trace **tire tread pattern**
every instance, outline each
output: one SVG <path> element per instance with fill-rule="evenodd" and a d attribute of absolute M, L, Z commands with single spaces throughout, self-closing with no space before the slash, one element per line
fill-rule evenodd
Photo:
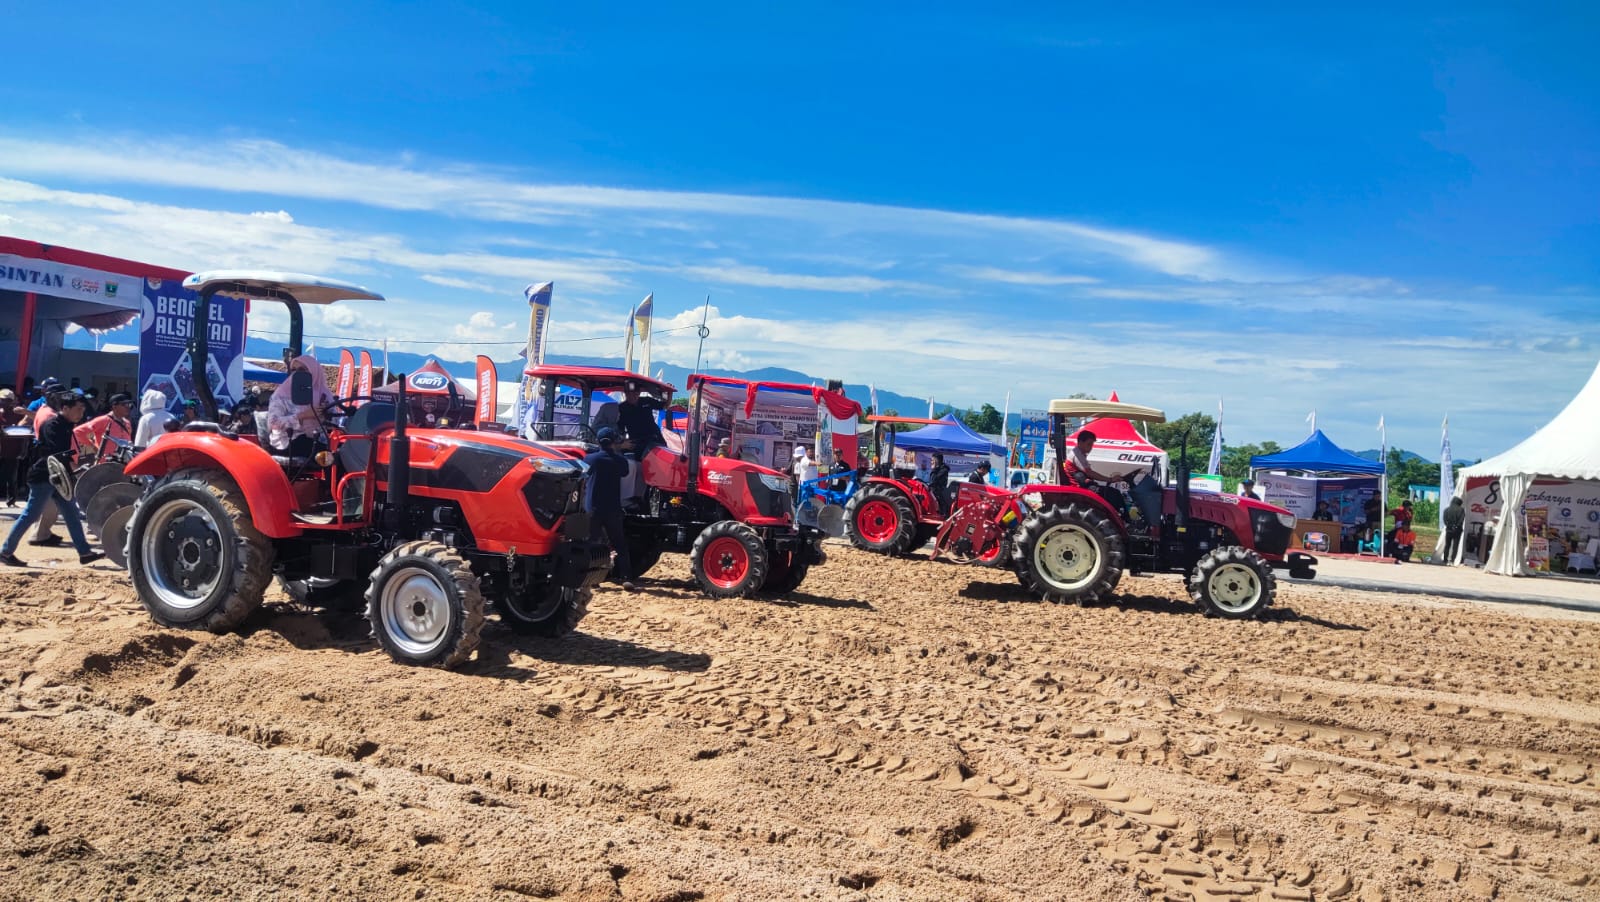
<path fill-rule="evenodd" d="M 1259 617 L 1272 603 L 1276 590 L 1276 576 L 1272 569 L 1258 553 L 1235 544 L 1216 548 L 1202 556 L 1190 572 L 1187 585 L 1191 598 L 1202 607 L 1207 616 L 1218 616 L 1231 619 L 1251 619 Z M 1223 565 L 1230 563 L 1241 564 L 1254 569 L 1262 586 L 1262 594 L 1259 603 L 1247 611 L 1239 612 L 1225 610 L 1214 603 L 1207 588 L 1210 577 Z"/>
<path fill-rule="evenodd" d="M 1046 600 L 1064 603 L 1088 604 L 1112 593 L 1122 578 L 1125 559 L 1124 541 L 1118 528 L 1109 516 L 1093 505 L 1070 503 L 1040 510 L 1026 517 L 1016 532 L 1012 548 L 1012 561 L 1019 580 L 1026 589 Z M 1098 577 L 1082 589 L 1067 593 L 1052 586 L 1037 572 L 1033 553 L 1039 541 L 1051 528 L 1069 524 L 1078 525 L 1098 538 L 1104 564 Z"/>
<path fill-rule="evenodd" d="M 381 622 L 380 588 L 384 572 L 402 558 L 418 556 L 447 571 L 460 595 L 465 614 L 460 634 L 447 652 L 426 663 L 404 661 L 390 652 L 395 661 L 445 669 L 454 668 L 468 659 L 479 645 L 485 620 L 484 603 L 479 580 L 463 556 L 450 547 L 431 541 L 412 541 L 398 545 L 382 558 L 372 573 L 365 595 L 367 604 L 366 613 L 374 637 L 383 645 Z"/>
<path fill-rule="evenodd" d="M 225 471 L 206 468 L 185 468 L 162 476 L 137 503 L 124 551 L 132 579 L 137 587 L 144 568 L 142 554 L 135 554 L 137 530 L 131 527 L 146 525 L 139 521 L 139 510 L 169 486 L 182 484 L 209 495 L 234 533 L 235 553 L 228 594 L 208 613 L 194 621 L 175 621 L 165 618 L 153 605 L 144 605 L 153 618 L 164 626 L 187 629 L 202 628 L 215 633 L 228 632 L 238 627 L 261 604 L 271 579 L 275 548 L 267 537 L 256 529 L 241 490 Z"/>
<path fill-rule="evenodd" d="M 846 508 L 846 531 L 852 545 L 866 551 L 894 556 L 905 555 L 926 542 L 917 542 L 919 524 L 912 501 L 901 491 L 890 486 L 877 485 L 864 489 L 851 498 Z M 890 539 L 881 543 L 872 543 L 863 537 L 856 526 L 860 508 L 870 499 L 884 500 L 895 509 L 897 517 L 896 531 Z"/>
<path fill-rule="evenodd" d="M 704 592 L 712 597 L 752 597 L 761 591 L 769 570 L 768 550 L 758 533 L 750 526 L 735 520 L 723 520 L 711 524 L 696 537 L 691 550 L 691 571 Z M 741 584 L 731 587 L 718 586 L 707 577 L 703 564 L 705 550 L 716 538 L 724 536 L 736 537 L 744 546 L 749 559 L 749 571 Z"/>

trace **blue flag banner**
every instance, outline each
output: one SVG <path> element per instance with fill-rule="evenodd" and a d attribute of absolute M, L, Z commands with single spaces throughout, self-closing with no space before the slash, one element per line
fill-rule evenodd
<path fill-rule="evenodd" d="M 1042 466 L 1046 445 L 1049 435 L 1049 420 L 1047 412 L 1041 409 L 1023 409 L 1020 414 L 1020 427 L 1018 436 L 1016 465 L 1036 468 Z"/>
<path fill-rule="evenodd" d="M 540 365 L 544 355 L 545 335 L 547 331 L 553 294 L 553 282 L 545 282 L 526 286 L 524 294 L 530 308 L 529 330 L 527 344 L 523 352 L 528 368 Z M 523 423 L 535 400 L 536 380 L 524 373 L 512 420 L 517 423 Z"/>
<path fill-rule="evenodd" d="M 199 301 L 197 293 L 182 288 L 180 281 L 149 279 L 145 282 L 141 313 L 139 369 L 140 395 L 151 389 L 162 391 L 167 397 L 169 410 L 178 411 L 187 400 L 198 400 L 196 380 L 206 378 L 220 410 L 230 409 L 243 394 L 244 351 L 246 335 L 246 302 L 226 297 L 212 297 L 208 317 L 206 373 L 196 374 L 187 348 L 192 336 L 194 307 Z"/>

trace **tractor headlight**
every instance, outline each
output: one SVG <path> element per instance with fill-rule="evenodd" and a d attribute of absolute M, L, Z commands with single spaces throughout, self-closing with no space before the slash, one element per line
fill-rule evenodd
<path fill-rule="evenodd" d="M 317 451 L 313 458 L 314 463 L 319 467 L 324 468 L 330 467 L 334 461 L 334 455 L 328 451 Z"/>
<path fill-rule="evenodd" d="M 773 492 L 783 493 L 787 493 L 789 489 L 789 485 L 788 480 L 780 476 L 773 474 L 762 473 L 758 475 L 761 482 L 767 489 Z"/>
<path fill-rule="evenodd" d="M 1297 518 L 1291 513 L 1278 513 L 1277 518 L 1279 523 L 1286 528 L 1292 530 L 1295 526 L 1297 522 Z"/>
<path fill-rule="evenodd" d="M 587 465 L 580 461 L 570 458 L 536 458 L 527 458 L 534 470 L 540 473 L 559 475 L 578 475 L 586 472 Z"/>

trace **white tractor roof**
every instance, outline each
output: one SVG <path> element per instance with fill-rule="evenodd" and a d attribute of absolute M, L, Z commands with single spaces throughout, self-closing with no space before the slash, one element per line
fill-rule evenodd
<path fill-rule="evenodd" d="M 1087 399 L 1057 399 L 1050 402 L 1048 406 L 1048 413 L 1075 417 L 1092 418 L 1110 417 L 1133 421 L 1154 422 L 1159 423 L 1167 421 L 1164 412 L 1151 407 L 1114 401 L 1102 401 Z"/>
<path fill-rule="evenodd" d="M 383 301 L 383 296 L 357 285 L 305 274 L 256 270 L 221 270 L 193 274 L 183 281 L 183 287 L 200 293 L 210 284 L 223 283 L 232 287 L 219 290 L 223 295 L 244 298 L 271 298 L 274 292 L 287 293 L 302 305 L 309 304 L 323 305 L 345 300 L 362 300 Z"/>

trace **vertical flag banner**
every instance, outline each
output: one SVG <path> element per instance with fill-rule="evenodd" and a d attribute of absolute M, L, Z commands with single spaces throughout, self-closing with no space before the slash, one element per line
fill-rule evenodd
<path fill-rule="evenodd" d="M 476 359 L 476 384 L 477 402 L 474 422 L 478 424 L 491 424 L 497 422 L 498 401 L 497 396 L 498 386 L 497 371 L 494 363 L 488 356 L 478 355 Z"/>
<path fill-rule="evenodd" d="M 1448 432 L 1448 416 L 1442 422 L 1442 434 L 1440 458 L 1440 487 L 1438 507 L 1440 536 L 1445 535 L 1444 515 L 1454 493 L 1453 461 L 1451 444 Z"/>
<path fill-rule="evenodd" d="M 541 364 L 543 359 L 544 334 L 547 329 L 553 292 L 553 282 L 547 282 L 530 285 L 524 290 L 530 309 L 530 315 L 528 340 L 524 353 L 528 369 Z M 534 406 L 535 379 L 524 373 L 516 405 L 514 422 L 521 424 L 525 419 L 527 411 Z"/>
<path fill-rule="evenodd" d="M 643 375 L 648 375 L 651 356 L 650 351 L 651 321 L 653 313 L 653 293 L 650 293 L 634 308 L 629 317 L 627 346 L 625 352 L 625 369 L 631 371 L 636 337 L 640 354 L 640 366 L 638 372 Z"/>
<path fill-rule="evenodd" d="M 1385 418 L 1381 415 L 1377 427 L 1380 434 L 1380 455 L 1379 462 L 1384 467 L 1380 477 L 1381 511 L 1387 511 L 1389 502 L 1387 478 L 1387 448 Z M 1380 512 L 1380 526 L 1383 526 L 1382 514 Z"/>
<path fill-rule="evenodd" d="M 355 374 L 355 361 L 352 352 L 348 349 L 341 349 L 339 359 L 337 382 L 335 397 L 342 400 L 351 397 L 353 393 Z"/>
<path fill-rule="evenodd" d="M 373 365 L 370 353 L 366 350 L 362 350 L 359 355 L 359 360 L 357 374 L 357 394 L 360 398 L 367 399 L 371 397 L 373 385 Z M 365 404 L 365 400 L 357 401 L 357 406 Z"/>
<path fill-rule="evenodd" d="M 878 414 L 880 413 L 875 385 L 875 383 L 869 385 L 870 412 L 873 414 Z"/>
<path fill-rule="evenodd" d="M 392 372 L 390 363 L 388 338 L 384 337 L 382 346 L 384 377 L 384 384 L 388 384 L 392 379 Z"/>
<path fill-rule="evenodd" d="M 928 406 L 926 418 L 931 420 L 934 416 L 934 399 L 931 395 L 928 402 Z"/>
<path fill-rule="evenodd" d="M 1309 423 L 1312 435 L 1316 432 L 1316 412 L 1313 408 L 1310 412 L 1307 418 L 1307 422 Z"/>
<path fill-rule="evenodd" d="M 1223 447 L 1223 436 L 1222 432 L 1223 416 L 1223 402 L 1219 399 L 1217 422 L 1206 470 L 1207 474 L 1214 475 L 1219 474 L 1220 470 Z"/>
<path fill-rule="evenodd" d="M 140 326 L 138 372 L 140 397 L 145 390 L 158 389 L 166 395 L 170 410 L 179 411 L 185 401 L 197 399 L 196 379 L 205 378 L 220 409 L 231 409 L 243 394 L 243 369 L 247 319 L 245 301 L 219 296 L 212 297 L 208 314 L 208 351 L 205 374 L 195 374 L 188 348 L 192 335 L 192 317 L 199 294 L 183 288 L 177 280 L 149 279 L 145 281 Z"/>

